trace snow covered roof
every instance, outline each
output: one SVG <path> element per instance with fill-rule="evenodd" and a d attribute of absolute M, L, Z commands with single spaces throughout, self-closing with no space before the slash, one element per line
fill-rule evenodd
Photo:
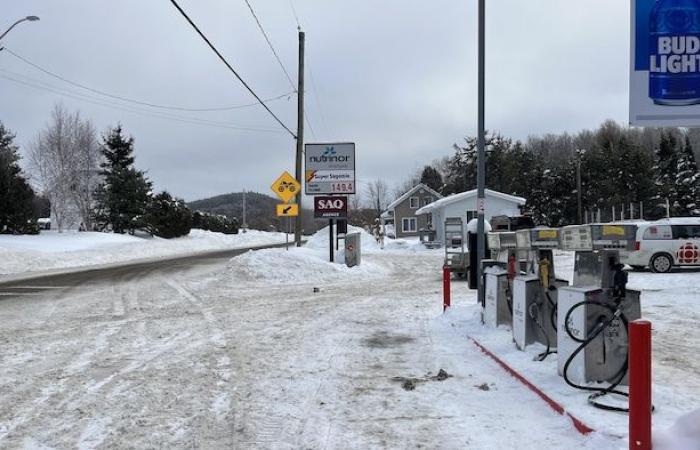
<path fill-rule="evenodd" d="M 439 199 L 443 199 L 443 196 L 423 183 L 419 183 L 401 196 L 392 202 L 386 209 L 386 211 L 393 209 L 412 195 L 418 190 L 422 188 Z"/>
<path fill-rule="evenodd" d="M 668 218 L 660 219 L 654 222 L 658 224 L 681 225 L 700 225 L 700 217 L 674 217 L 672 218 Z"/>
<path fill-rule="evenodd" d="M 416 215 L 421 215 L 428 214 L 447 205 L 468 199 L 477 195 L 477 189 L 451 195 L 443 198 L 423 207 L 416 211 Z M 494 197 L 513 202 L 519 205 L 526 205 L 526 199 L 492 190 L 486 189 L 484 194 L 488 197 Z"/>

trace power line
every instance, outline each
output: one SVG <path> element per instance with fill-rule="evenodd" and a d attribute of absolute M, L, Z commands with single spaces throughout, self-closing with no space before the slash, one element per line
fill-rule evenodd
<path fill-rule="evenodd" d="M 316 134 L 312 125 L 311 126 L 311 122 L 309 121 L 306 109 L 304 111 L 304 116 L 306 123 L 309 128 L 314 139 L 316 139 Z"/>
<path fill-rule="evenodd" d="M 186 107 L 162 105 L 133 99 L 113 94 L 90 87 L 70 80 L 49 70 L 44 68 L 12 51 L 8 47 L 2 48 L 11 55 L 28 65 L 50 76 L 73 86 L 101 95 L 122 101 L 155 108 L 187 112 L 205 112 L 226 111 L 250 107 L 258 105 L 258 102 L 224 107 L 200 108 L 190 108 Z M 290 96 L 296 92 L 290 92 L 264 100 L 268 102 L 281 99 Z"/>
<path fill-rule="evenodd" d="M 296 92 L 295 84 L 286 68 L 280 58 L 272 43 L 262 25 L 252 6 L 248 0 L 244 0 L 257 24 L 268 45 L 281 68 L 289 82 L 292 89 Z"/>
<path fill-rule="evenodd" d="M 184 123 L 207 126 L 225 129 L 274 133 L 281 133 L 282 131 L 278 129 L 249 127 L 232 125 L 226 122 L 221 122 L 171 114 L 158 112 L 130 107 L 112 102 L 107 100 L 94 98 L 82 93 L 75 92 L 48 84 L 1 68 L 0 72 L 12 75 L 10 76 L 0 74 L 0 78 L 38 90 L 45 91 L 84 102 L 109 108 L 128 112 L 140 115 L 154 117 Z"/>
<path fill-rule="evenodd" d="M 315 101 L 324 131 L 328 133 L 328 128 L 324 113 L 321 105 L 320 99 L 316 85 L 315 78 L 313 74 L 311 58 L 307 57 L 308 63 L 308 70 Z"/>
<path fill-rule="evenodd" d="M 192 27 L 207 44 L 211 49 L 243 85 L 266 110 L 293 138 L 297 138 L 295 134 L 279 119 L 265 103 L 242 78 L 238 73 L 228 62 L 191 19 L 175 0 L 169 0 L 172 4 L 189 23 Z"/>
<path fill-rule="evenodd" d="M 289 3 L 296 22 L 297 24 L 297 28 L 300 32 L 302 28 L 300 22 L 295 8 L 293 4 L 293 0 L 289 0 Z"/>

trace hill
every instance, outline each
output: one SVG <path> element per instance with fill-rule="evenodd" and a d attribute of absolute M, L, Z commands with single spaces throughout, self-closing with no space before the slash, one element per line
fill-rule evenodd
<path fill-rule="evenodd" d="M 287 226 L 287 221 L 276 218 L 276 205 L 281 202 L 277 199 L 264 194 L 253 192 L 246 192 L 246 221 L 249 228 L 267 231 L 273 229 L 281 231 Z M 243 207 L 243 192 L 220 195 L 191 202 L 187 205 L 193 210 L 197 211 L 224 215 L 230 218 L 237 218 L 242 225 Z M 304 232 L 308 234 L 316 231 L 317 225 L 313 218 L 313 211 L 303 210 L 303 216 Z"/>

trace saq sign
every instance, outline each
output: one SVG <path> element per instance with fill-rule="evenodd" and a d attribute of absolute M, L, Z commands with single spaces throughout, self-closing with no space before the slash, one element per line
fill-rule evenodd
<path fill-rule="evenodd" d="M 315 218 L 322 219 L 342 219 L 347 218 L 347 196 L 337 196 L 333 197 L 329 196 L 318 196 L 314 198 L 314 212 Z"/>
<path fill-rule="evenodd" d="M 700 0 L 632 0 L 632 35 L 630 93 L 630 121 L 631 125 L 650 126 L 700 126 Z"/>

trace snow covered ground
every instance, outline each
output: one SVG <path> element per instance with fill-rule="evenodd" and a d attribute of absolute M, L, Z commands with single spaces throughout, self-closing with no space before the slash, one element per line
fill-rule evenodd
<path fill-rule="evenodd" d="M 626 417 L 589 408 L 585 394 L 569 390 L 550 362 L 533 363 L 534 347 L 526 353 L 515 352 L 507 331 L 483 329 L 474 293 L 463 282 L 453 281 L 453 309 L 444 316 L 441 310 L 441 250 L 425 250 L 415 241 L 389 241 L 383 251 L 367 237 L 363 238 L 363 266 L 351 269 L 324 261 L 328 251 L 323 230 L 303 249 L 277 249 L 246 253 L 224 265 L 130 276 L 118 283 L 96 283 L 0 301 L 0 448 L 113 448 L 391 448 L 564 449 L 575 448 L 608 449 L 625 448 Z M 644 288 L 643 309 L 655 326 L 655 425 L 666 430 L 682 413 L 698 409 L 700 369 L 694 361 L 700 333 L 692 300 L 698 294 L 700 273 L 664 275 L 634 274 L 631 283 Z M 466 337 L 477 337 L 599 432 L 584 438 L 570 424 L 478 350 Z M 566 254 L 558 256 L 561 268 L 569 264 Z M 683 335 L 681 352 L 673 338 Z"/>
<path fill-rule="evenodd" d="M 285 242 L 285 234 L 253 230 L 235 235 L 227 235 L 194 229 L 188 236 L 169 240 L 108 233 L 90 232 L 66 232 L 44 231 L 39 235 L 24 235 L 20 236 L 0 235 L 0 280 L 2 275 L 93 265 L 124 262 L 138 259 L 170 257 L 195 252 L 228 249 Z"/>
<path fill-rule="evenodd" d="M 660 432 L 670 427 L 681 415 L 700 409 L 700 363 L 698 359 L 700 346 L 700 329 L 696 328 L 700 320 L 700 271 L 686 270 L 665 275 L 646 272 L 631 273 L 628 288 L 641 290 L 642 316 L 652 322 L 653 356 L 653 400 L 656 410 L 653 416 L 654 427 Z M 542 362 L 534 362 L 533 358 L 545 349 L 539 343 L 528 347 L 526 352 L 519 352 L 513 344 L 510 329 L 504 326 L 496 330 L 482 327 L 479 308 L 467 306 L 454 308 L 448 316 L 451 324 L 463 334 L 476 339 L 560 403 L 576 416 L 595 429 L 612 436 L 626 436 L 628 423 L 626 415 L 604 412 L 591 408 L 587 402 L 588 393 L 571 390 L 557 374 L 557 355 L 552 355 Z M 565 252 L 558 252 L 555 256 L 555 265 L 558 277 L 569 280 L 573 279 L 573 255 Z M 695 449 L 700 449 L 700 441 Z"/>

